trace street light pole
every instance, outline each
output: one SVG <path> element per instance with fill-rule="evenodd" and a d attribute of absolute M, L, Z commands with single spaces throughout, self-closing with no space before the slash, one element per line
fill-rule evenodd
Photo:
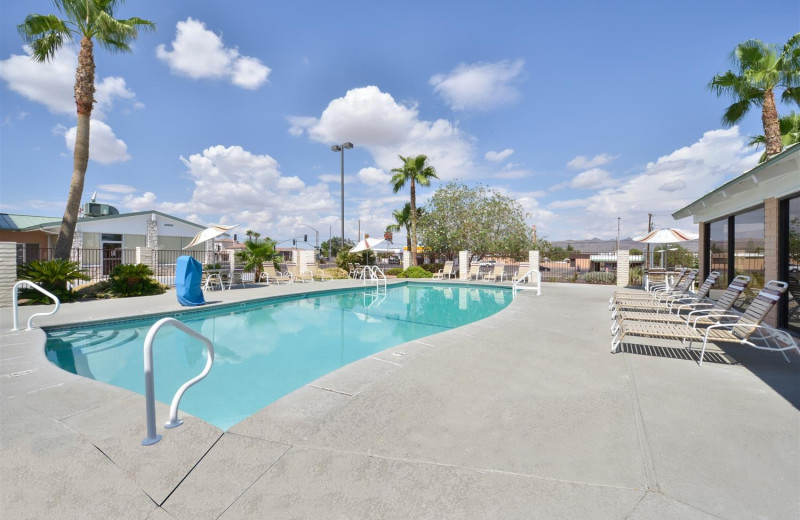
<path fill-rule="evenodd" d="M 331 150 L 335 152 L 341 152 L 341 236 L 342 240 L 341 247 L 344 248 L 344 227 L 345 223 L 344 218 L 344 149 L 352 149 L 354 145 L 350 142 L 346 142 L 340 145 L 335 145 L 331 146 Z"/>

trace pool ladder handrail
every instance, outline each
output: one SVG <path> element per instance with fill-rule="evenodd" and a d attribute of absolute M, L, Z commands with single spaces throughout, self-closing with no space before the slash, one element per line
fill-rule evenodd
<path fill-rule="evenodd" d="M 367 279 L 367 275 L 369 272 L 369 279 L 375 281 L 376 286 L 376 290 L 380 291 L 381 279 L 383 283 L 383 288 L 385 292 L 387 285 L 387 281 L 386 277 L 384 273 L 378 266 L 373 265 L 369 265 L 363 267 L 361 272 L 362 284 L 366 284 Z"/>
<path fill-rule="evenodd" d="M 20 288 L 31 288 L 36 290 L 54 300 L 55 304 L 55 308 L 51 312 L 43 313 L 35 313 L 29 317 L 26 330 L 28 331 L 32 330 L 32 321 L 35 317 L 42 316 L 49 316 L 54 314 L 60 309 L 60 301 L 58 297 L 31 281 L 23 280 L 15 283 L 12 293 L 13 315 L 13 327 L 10 331 L 15 331 L 20 330 L 18 324 L 18 292 Z"/>
<path fill-rule="evenodd" d="M 171 429 L 182 425 L 183 421 L 178 419 L 178 410 L 180 401 L 185 391 L 204 378 L 210 372 L 214 359 L 214 351 L 212 342 L 207 338 L 176 319 L 167 317 L 160 320 L 151 327 L 146 336 L 143 349 L 144 359 L 145 390 L 147 429 L 147 436 L 142 442 L 142 446 L 150 446 L 160 441 L 162 436 L 157 434 L 155 422 L 155 408 L 153 362 L 152 346 L 156 335 L 163 326 L 170 325 L 203 342 L 208 350 L 208 358 L 204 370 L 197 376 L 183 384 L 174 395 L 170 409 L 170 421 L 165 424 L 165 428 Z"/>
<path fill-rule="evenodd" d="M 513 294 L 514 296 L 520 290 L 537 290 L 537 296 L 541 296 L 541 273 L 537 268 L 532 268 L 517 280 L 513 282 L 512 286 Z M 521 286 L 522 282 L 529 283 L 535 278 L 536 285 L 533 287 Z"/>

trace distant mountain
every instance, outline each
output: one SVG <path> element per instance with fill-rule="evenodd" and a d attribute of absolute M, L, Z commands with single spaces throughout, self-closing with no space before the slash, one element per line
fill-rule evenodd
<path fill-rule="evenodd" d="M 604 240 L 597 238 L 592 239 L 551 241 L 552 245 L 564 248 L 571 246 L 575 249 L 585 253 L 596 253 L 611 252 L 616 249 L 616 240 Z M 638 249 L 644 251 L 647 244 L 635 241 L 631 238 L 620 239 L 620 249 Z M 693 252 L 697 252 L 699 247 L 699 239 L 691 241 L 680 243 L 683 248 Z"/>

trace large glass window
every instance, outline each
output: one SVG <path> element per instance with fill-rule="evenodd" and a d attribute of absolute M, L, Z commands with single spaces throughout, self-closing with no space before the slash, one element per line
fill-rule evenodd
<path fill-rule="evenodd" d="M 716 286 L 724 288 L 728 286 L 728 223 L 728 218 L 710 223 L 709 228 L 709 265 L 710 271 L 717 271 L 721 273 Z"/>
<path fill-rule="evenodd" d="M 788 278 L 789 288 L 787 326 L 790 329 L 800 332 L 800 197 L 796 197 L 787 201 L 788 205 L 788 224 L 786 228 L 788 232 L 786 238 L 787 242 L 784 250 L 788 257 L 783 259 L 788 265 Z"/>
<path fill-rule="evenodd" d="M 749 304 L 752 299 L 765 284 L 764 244 L 765 214 L 764 207 L 734 216 L 734 242 L 733 246 L 734 256 L 734 271 L 736 275 L 745 275 L 751 278 L 746 294 L 746 298 L 737 302 L 741 306 L 745 304 Z"/>

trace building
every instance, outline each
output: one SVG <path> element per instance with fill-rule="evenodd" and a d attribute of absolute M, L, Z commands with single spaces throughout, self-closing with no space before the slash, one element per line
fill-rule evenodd
<path fill-rule="evenodd" d="M 800 244 L 800 145 L 795 145 L 755 167 L 674 213 L 673 218 L 679 219 L 691 216 L 700 229 L 699 263 L 703 279 L 713 269 L 721 272 L 720 284 L 726 285 L 735 275 L 743 274 L 751 277 L 750 288 L 757 290 L 770 280 L 787 281 L 790 285 L 789 290 L 765 321 L 771 325 L 800 332 Z"/>

